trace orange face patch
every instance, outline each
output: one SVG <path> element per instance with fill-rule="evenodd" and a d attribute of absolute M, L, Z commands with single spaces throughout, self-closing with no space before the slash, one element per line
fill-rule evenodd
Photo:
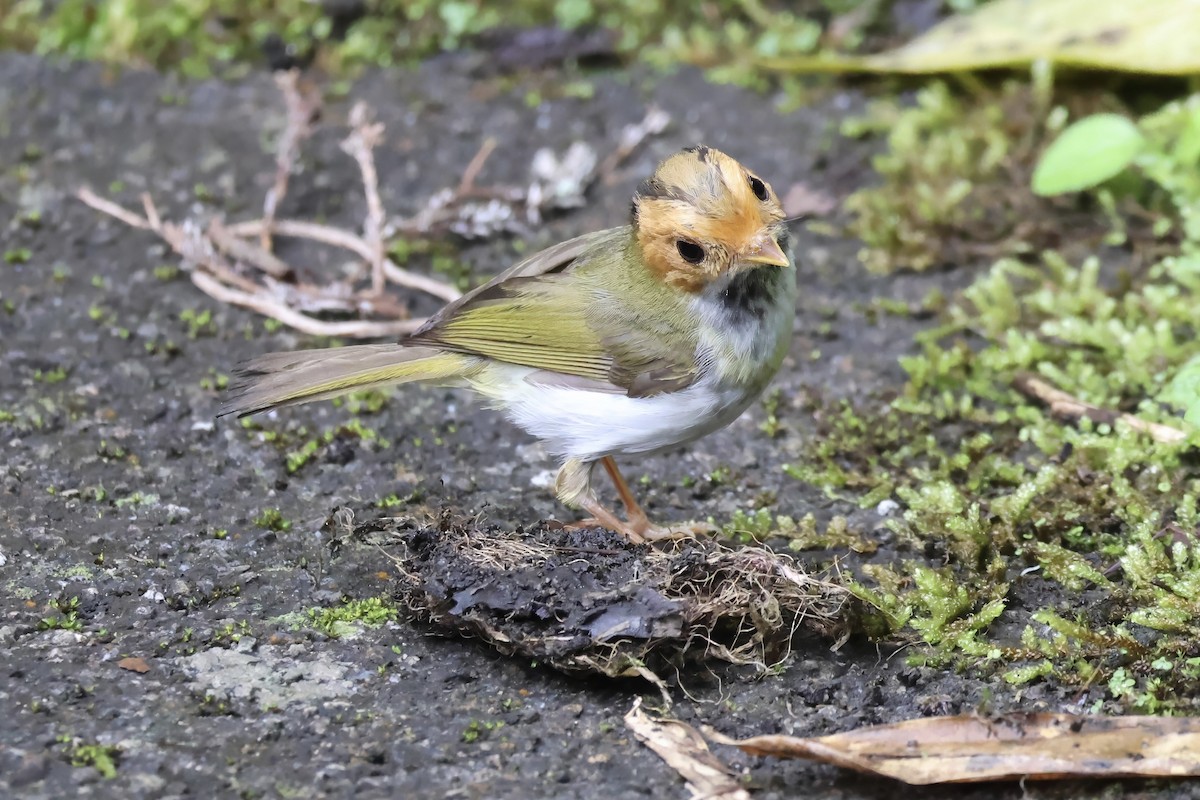
<path fill-rule="evenodd" d="M 634 199 L 634 225 L 638 242 L 647 266 L 667 284 L 690 293 L 698 292 L 711 281 L 739 263 L 739 257 L 761 243 L 784 217 L 778 198 L 768 184 L 749 172 L 737 161 L 717 150 L 699 146 L 679 152 L 662 162 L 653 175 L 641 185 Z"/>

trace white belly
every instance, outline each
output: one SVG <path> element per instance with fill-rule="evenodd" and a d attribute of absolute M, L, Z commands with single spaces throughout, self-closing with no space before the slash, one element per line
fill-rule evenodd
<path fill-rule="evenodd" d="M 790 339 L 795 300 L 795 268 L 769 275 L 776 281 L 762 303 L 748 311 L 727 308 L 722 295 L 730 281 L 717 281 L 692 303 L 700 334 L 696 360 L 705 372 L 695 384 L 683 390 L 644 397 L 631 397 L 618 391 L 608 392 L 554 385 L 544 380 L 527 380 L 535 369 L 493 361 L 485 366 L 485 373 L 467 379 L 471 386 L 492 400 L 514 423 L 544 442 L 548 450 L 557 456 L 589 462 L 607 456 L 654 453 L 693 441 L 731 423 L 759 396 L 780 365 Z"/>
<path fill-rule="evenodd" d="M 491 398 L 514 423 L 544 442 L 548 450 L 557 456 L 588 461 L 610 456 L 661 451 L 695 440 L 727 425 L 739 416 L 759 393 L 736 387 L 717 387 L 714 380 L 703 380 L 682 391 L 647 397 L 630 397 L 623 394 L 544 385 L 524 380 L 533 370 L 522 367 L 495 364 L 490 367 L 487 381 L 473 382 L 475 388 Z"/>

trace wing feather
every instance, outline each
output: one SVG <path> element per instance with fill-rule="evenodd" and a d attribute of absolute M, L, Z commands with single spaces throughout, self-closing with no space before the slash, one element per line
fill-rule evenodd
<path fill-rule="evenodd" d="M 621 259 L 630 245 L 630 228 L 624 227 L 587 234 L 540 251 L 449 305 L 405 342 L 531 367 L 543 373 L 537 380 L 549 380 L 550 373 L 568 376 L 638 397 L 683 388 L 695 381 L 695 347 L 672 347 L 681 337 L 660 336 L 648 319 L 663 316 L 638 305 L 646 301 L 641 296 L 628 303 L 613 303 L 601 274 L 612 280 L 623 269 Z"/>

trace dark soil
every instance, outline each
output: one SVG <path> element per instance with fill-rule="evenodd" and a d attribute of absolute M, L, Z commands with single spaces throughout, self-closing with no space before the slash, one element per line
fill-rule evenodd
<path fill-rule="evenodd" d="M 264 332 L 259 317 L 209 300 L 187 281 L 154 270 L 175 260 L 150 235 L 101 218 L 70 196 L 83 183 L 135 207 L 139 192 L 150 191 L 168 216 L 221 210 L 232 219 L 252 218 L 271 179 L 272 158 L 262 132 L 281 125 L 280 99 L 269 77 L 188 85 L 160 76 L 0 56 L 0 252 L 0 343 L 0 795 L 26 797 L 313 797 L 617 798 L 685 796 L 681 780 L 622 726 L 636 696 L 660 703 L 659 691 L 644 680 L 574 676 L 407 616 L 351 637 L 331 638 L 313 628 L 307 610 L 339 606 L 343 598 L 398 597 L 406 590 L 388 546 L 333 534 L 324 521 L 341 506 L 361 520 L 401 516 L 419 528 L 446 513 L 511 532 L 553 517 L 568 519 L 547 488 L 551 463 L 534 443 L 463 393 L 406 386 L 365 423 L 391 441 L 388 449 L 340 436 L 292 475 L 284 454 L 315 432 L 347 422 L 349 411 L 329 404 L 289 409 L 261 421 L 284 445 L 214 416 L 220 395 L 200 382 L 254 354 L 301 345 L 297 334 Z M 588 207 L 551 221 L 530 237 L 531 248 L 624 220 L 633 186 L 667 153 L 698 140 L 727 150 L 770 179 L 781 194 L 801 180 L 839 197 L 869 177 L 864 146 L 837 138 L 834 126 L 861 103 L 855 93 L 828 93 L 800 112 L 780 116 L 767 99 L 684 72 L 667 78 L 599 75 L 594 98 L 526 102 L 546 79 L 521 78 L 514 87 L 476 77 L 447 61 L 414 74 L 374 74 L 355 84 L 350 96 L 371 102 L 389 132 L 378 162 L 390 212 L 412 214 L 431 193 L 452 183 L 487 135 L 500 142 L 480 181 L 520 182 L 536 148 L 586 140 L 604 154 L 653 101 L 674 115 L 671 129 L 639 152 L 612 183 L 595 186 Z M 904 379 L 896 363 L 925 321 L 867 312 L 873 296 L 917 302 L 933 287 L 952 288 L 971 271 L 890 278 L 869 277 L 856 261 L 857 243 L 800 232 L 802 287 L 791 356 L 776 384 L 783 392 L 778 437 L 761 433 L 762 407 L 687 450 L 626 467 L 658 519 L 726 519 L 771 491 L 777 513 L 822 518 L 849 510 L 782 473 L 814 427 L 806 411 L 814 397 L 886 398 Z M 673 715 L 739 736 L 761 733 L 819 734 L 923 715 L 990 710 L 1077 710 L 1077 700 L 1040 685 L 1021 689 L 939 669 L 905 666 L 904 654 L 853 639 L 834 652 L 830 637 L 799 636 L 782 671 L 756 678 L 745 668 L 704 666 L 672 676 Z M 331 103 L 281 213 L 355 227 L 365 211 L 355 166 L 336 148 L 349 103 Z M 753 759 L 722 748 L 718 754 L 746 774 L 755 797 L 891 798 L 898 786 L 821 766 Z M 910 796 L 958 798 L 1189 796 L 1182 784 L 902 790 Z M 466 246 L 462 254 L 481 276 L 500 270 L 516 255 L 513 241 Z M 117 777 L 105 780 L 78 745 L 110 747 Z M 213 311 L 214 326 L 189 339 L 186 312 Z M 338 258 L 292 245 L 281 252 L 338 268 Z M 858 511 L 852 522 L 869 531 L 882 522 L 873 511 Z M 126 656 L 145 659 L 144 674 L 118 666 Z M 620 547 L 590 557 L 629 560 Z"/>

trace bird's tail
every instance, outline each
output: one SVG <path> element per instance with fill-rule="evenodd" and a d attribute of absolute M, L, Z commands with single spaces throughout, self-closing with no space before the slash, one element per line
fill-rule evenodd
<path fill-rule="evenodd" d="M 245 362 L 235 372 L 235 382 L 217 416 L 232 414 L 242 416 L 277 407 L 332 398 L 353 391 L 415 381 L 451 382 L 456 378 L 468 376 L 479 360 L 468 356 L 426 347 L 413 347 L 396 344 L 379 344 L 299 351 L 270 353 Z"/>

